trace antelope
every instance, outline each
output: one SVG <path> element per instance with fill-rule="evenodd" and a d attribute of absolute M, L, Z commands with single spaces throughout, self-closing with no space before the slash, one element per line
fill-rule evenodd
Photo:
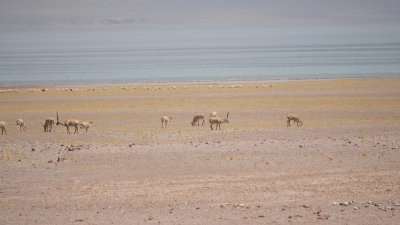
<path fill-rule="evenodd" d="M 4 132 L 7 136 L 7 133 L 5 127 L 6 123 L 4 121 L 0 121 L 0 128 L 2 132 L 2 136 Z"/>
<path fill-rule="evenodd" d="M 202 124 L 203 126 L 205 122 L 204 118 L 206 117 L 202 114 L 198 114 L 193 117 L 193 121 L 191 123 L 193 127 L 196 123 L 197 122 L 198 127 L 199 125 L 200 120 L 202 120 Z"/>
<path fill-rule="evenodd" d="M 22 131 L 26 131 L 26 126 L 23 120 L 24 119 L 17 119 L 16 121 L 16 125 L 19 126 L 21 132 Z"/>
<path fill-rule="evenodd" d="M 214 112 L 210 112 L 209 116 L 210 118 L 215 117 L 217 117 L 217 112 L 213 111 Z"/>
<path fill-rule="evenodd" d="M 77 133 L 78 133 L 78 129 L 79 121 L 75 119 L 68 119 L 63 122 L 60 122 L 59 120 L 58 111 L 57 114 L 57 124 L 55 125 L 62 125 L 67 127 L 67 134 L 70 134 L 69 128 L 70 126 L 74 126 L 75 127 L 75 131 L 74 134 Z"/>
<path fill-rule="evenodd" d="M 161 117 L 162 128 L 163 126 L 164 128 L 164 123 L 166 128 L 168 123 L 170 121 L 172 121 L 172 117 L 165 116 Z"/>
<path fill-rule="evenodd" d="M 85 128 L 86 130 L 86 134 L 87 132 L 90 127 L 95 125 L 94 122 L 95 121 L 91 121 L 89 122 L 80 122 L 79 125 L 80 125 L 80 129 L 84 129 Z"/>
<path fill-rule="evenodd" d="M 213 124 L 216 124 L 216 129 L 215 127 L 216 131 L 219 127 L 219 131 L 221 129 L 220 127 L 221 123 L 229 123 L 229 113 L 228 111 L 226 118 L 225 120 L 225 118 L 215 117 L 211 117 L 209 120 L 210 126 L 212 131 L 213 129 Z"/>
<path fill-rule="evenodd" d="M 288 114 L 287 117 L 287 127 L 288 127 L 292 126 L 290 124 L 291 121 L 294 121 L 297 125 L 298 126 L 302 126 L 303 124 L 302 120 L 296 115 L 294 114 Z"/>
<path fill-rule="evenodd" d="M 55 118 L 52 117 L 46 118 L 44 125 L 42 122 L 43 129 L 44 127 L 44 132 L 51 132 L 53 129 L 53 125 L 55 125 Z M 55 131 L 55 126 L 54 128 L 54 133 Z"/>

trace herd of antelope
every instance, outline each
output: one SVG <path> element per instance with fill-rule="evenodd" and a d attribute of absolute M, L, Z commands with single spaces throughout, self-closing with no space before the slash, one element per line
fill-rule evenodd
<path fill-rule="evenodd" d="M 76 119 L 68 119 L 64 121 L 60 121 L 59 116 L 57 111 L 57 120 L 53 117 L 49 117 L 45 119 L 44 123 L 41 123 L 42 127 L 43 125 L 44 132 L 55 132 L 55 125 L 61 125 L 66 127 L 67 129 L 67 134 L 71 134 L 70 133 L 69 127 L 74 127 L 75 129 L 74 134 L 79 132 L 78 131 L 78 127 L 81 129 L 86 129 L 86 133 L 90 127 L 95 125 L 94 121 L 88 122 L 81 122 Z M 23 119 L 17 119 L 16 121 L 16 125 L 18 126 L 20 131 L 26 131 L 27 127 Z M 6 124 L 4 121 L 0 121 L 0 128 L 2 132 L 2 135 L 7 134 L 6 127 L 5 129 Z"/>
<path fill-rule="evenodd" d="M 74 134 L 78 134 L 78 128 L 83 129 L 87 132 L 90 127 L 95 125 L 94 121 L 86 122 L 81 122 L 76 119 L 68 119 L 64 121 L 60 121 L 59 116 L 57 111 L 57 121 L 54 117 L 49 117 L 45 119 L 44 123 L 41 123 L 45 132 L 55 132 L 55 125 L 60 125 L 65 126 L 67 130 L 67 134 L 71 134 L 70 127 L 74 127 Z M 216 112 L 210 112 L 209 117 L 209 122 L 211 130 L 214 130 L 212 125 L 215 125 L 215 130 L 221 130 L 221 123 L 229 123 L 229 112 L 227 113 L 226 118 L 219 117 Z M 287 114 L 287 127 L 291 126 L 290 122 L 292 121 L 298 125 L 296 126 L 302 126 L 303 124 L 302 120 L 298 116 L 294 114 Z M 205 115 L 201 114 L 196 114 L 193 118 L 191 125 L 196 126 L 194 125 L 200 126 L 200 121 L 202 121 L 202 127 L 205 123 Z M 172 116 L 162 116 L 161 119 L 161 124 L 162 128 L 167 128 L 168 122 L 172 121 Z M 27 127 L 23 119 L 17 119 L 16 124 L 19 128 L 20 131 L 26 131 Z M 4 121 L 0 121 L 0 128 L 2 135 L 7 134 L 6 127 L 5 129 L 6 124 Z"/>

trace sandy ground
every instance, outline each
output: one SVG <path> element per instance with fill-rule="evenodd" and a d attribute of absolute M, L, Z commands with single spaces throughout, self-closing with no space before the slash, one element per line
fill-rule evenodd
<path fill-rule="evenodd" d="M 0 136 L 0 224 L 258 224 L 400 224 L 400 78 L 381 78 L 376 79 L 354 79 L 260 82 L 149 84 L 40 87 L 14 87 L 0 88 L 14 90 L 0 92 L 0 119 L 6 122 L 8 135 Z M 78 134 L 67 135 L 65 127 L 57 126 L 56 132 L 45 133 L 40 123 L 47 117 L 54 116 L 57 110 L 61 119 L 75 118 L 81 121 L 95 121 L 96 125 L 90 128 L 88 134 L 81 129 Z M 207 114 L 216 110 L 222 117 L 230 111 L 230 124 L 222 124 L 222 131 L 211 131 L 207 121 L 205 126 L 191 126 L 190 121 L 195 113 Z M 305 121 L 302 127 L 286 127 L 286 113 L 297 113 Z M 28 131 L 20 132 L 14 124 L 19 117 L 27 122 Z M 160 118 L 163 114 L 174 117 L 167 128 L 161 128 Z"/>

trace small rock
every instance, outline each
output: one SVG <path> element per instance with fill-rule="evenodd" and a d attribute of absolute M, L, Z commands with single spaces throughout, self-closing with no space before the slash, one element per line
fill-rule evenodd
<path fill-rule="evenodd" d="M 340 203 L 338 202 L 333 202 L 333 205 L 336 206 L 340 205 Z"/>
<path fill-rule="evenodd" d="M 350 204 L 350 202 L 341 202 L 340 205 L 345 206 L 349 206 Z"/>
<path fill-rule="evenodd" d="M 310 206 L 306 204 L 304 204 L 300 207 L 306 208 L 310 208 Z"/>
<path fill-rule="evenodd" d="M 370 205 L 374 205 L 372 204 L 375 202 L 371 201 L 366 202 Z"/>
<path fill-rule="evenodd" d="M 319 214 L 317 218 L 321 220 L 327 220 L 330 216 L 331 215 L 324 214 L 320 214 L 320 216 Z"/>
<path fill-rule="evenodd" d="M 357 210 L 360 208 L 356 206 L 352 209 Z"/>

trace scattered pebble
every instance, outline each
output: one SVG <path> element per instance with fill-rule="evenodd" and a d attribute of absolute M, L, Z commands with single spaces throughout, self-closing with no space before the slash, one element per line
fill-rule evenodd
<path fill-rule="evenodd" d="M 326 214 L 325 214 L 322 214 L 318 215 L 317 219 L 322 220 L 326 220 L 331 216 Z"/>
<path fill-rule="evenodd" d="M 344 206 L 348 206 L 352 203 L 348 202 L 341 202 L 340 205 Z"/>
<path fill-rule="evenodd" d="M 348 206 L 354 203 L 353 201 L 349 202 L 347 201 L 343 201 L 345 202 L 333 202 L 333 205 L 336 206 L 340 205 L 341 206 Z"/>

